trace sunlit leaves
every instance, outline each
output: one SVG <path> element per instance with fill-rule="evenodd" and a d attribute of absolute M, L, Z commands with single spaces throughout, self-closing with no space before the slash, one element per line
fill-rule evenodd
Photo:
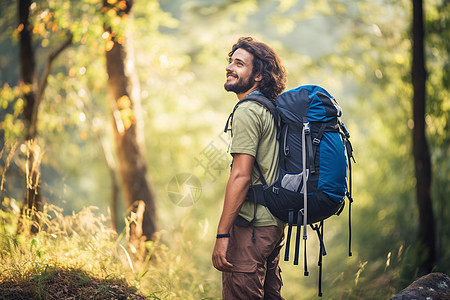
<path fill-rule="evenodd" d="M 112 49 L 114 40 L 116 36 L 120 38 L 124 35 L 124 31 L 128 26 L 128 17 L 133 1 L 127 0 L 128 1 L 123 0 L 119 1 L 111 0 L 103 1 L 103 6 L 101 10 L 102 17 L 104 26 L 110 33 L 110 40 L 106 40 L 106 50 L 108 51 Z"/>
<path fill-rule="evenodd" d="M 24 100 L 21 96 L 23 93 L 30 89 L 30 87 L 26 85 L 11 87 L 7 84 L 4 84 L 0 92 L 0 106 L 4 113 L 3 112 L 4 119 L 0 119 L 0 129 L 5 133 L 5 138 L 13 140 L 22 136 L 24 129 L 24 122 L 18 117 L 22 114 L 24 107 Z"/>
<path fill-rule="evenodd" d="M 134 112 L 132 108 L 132 104 L 128 96 L 124 95 L 116 101 L 117 105 L 118 111 L 120 114 L 120 118 L 123 125 L 123 130 L 126 130 L 130 128 L 133 123 L 134 125 L 135 121 Z M 121 131 L 120 129 L 119 132 Z"/>
<path fill-rule="evenodd" d="M 112 40 L 112 36 L 110 32 L 109 31 L 105 31 L 102 35 L 102 37 L 105 41 L 105 50 L 108 51 L 112 50 L 112 49 L 114 46 L 114 41 Z"/>

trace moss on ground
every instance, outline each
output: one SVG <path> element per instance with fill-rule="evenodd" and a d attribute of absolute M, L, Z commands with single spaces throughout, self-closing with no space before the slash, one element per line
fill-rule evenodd
<path fill-rule="evenodd" d="M 35 299 L 48 300 L 61 299 L 147 299 L 137 291 L 137 289 L 128 285 L 125 279 L 119 278 L 101 279 L 91 276 L 86 272 L 78 269 L 52 269 L 50 270 L 45 270 L 39 274 L 31 274 L 19 281 L 8 281 L 0 282 L 0 299 L 30 300 Z"/>

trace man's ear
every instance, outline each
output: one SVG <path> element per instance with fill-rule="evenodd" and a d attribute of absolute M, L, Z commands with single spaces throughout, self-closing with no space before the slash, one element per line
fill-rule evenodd
<path fill-rule="evenodd" d="M 254 80 L 258 82 L 262 81 L 262 74 L 260 73 L 255 76 Z"/>

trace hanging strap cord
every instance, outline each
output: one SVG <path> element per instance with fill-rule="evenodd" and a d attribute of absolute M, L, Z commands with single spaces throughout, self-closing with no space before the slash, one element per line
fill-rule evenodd
<path fill-rule="evenodd" d="M 320 254 L 323 256 L 327 255 L 327 252 L 326 252 L 323 240 L 323 225 L 324 221 L 320 221 L 319 225 L 315 224 L 316 225 L 310 225 L 311 229 L 315 231 L 317 234 L 320 244 Z"/>
<path fill-rule="evenodd" d="M 289 251 L 291 238 L 292 230 L 294 219 L 294 211 L 292 210 L 290 210 L 288 216 L 288 229 L 286 241 L 285 252 L 285 256 L 284 260 L 287 261 L 289 260 Z"/>
<path fill-rule="evenodd" d="M 352 162 L 351 161 L 350 156 L 347 155 L 348 159 L 349 173 L 349 190 L 346 194 L 346 195 L 349 200 L 349 219 L 348 223 L 349 231 L 349 256 L 352 256 L 351 243 L 352 236 L 351 221 L 351 210 L 353 201 L 352 194 L 352 170 L 351 166 Z M 351 149 L 351 146 L 350 141 L 346 140 L 346 149 L 348 149 L 347 144 Z"/>
<path fill-rule="evenodd" d="M 349 229 L 349 256 L 352 256 L 351 243 L 352 236 L 351 221 L 351 210 L 353 201 L 352 192 L 352 159 L 355 164 L 356 162 L 353 156 L 353 151 L 352 146 L 347 137 L 345 140 L 345 147 L 347 151 L 347 155 L 349 172 L 349 190 L 346 194 L 346 195 L 349 200 L 349 225 L 348 223 Z"/>
<path fill-rule="evenodd" d="M 297 220 L 297 231 L 295 245 L 294 261 L 293 263 L 294 265 L 298 265 L 299 261 L 299 252 L 301 236 L 301 231 L 303 216 L 303 209 L 302 209 L 298 211 Z"/>
<path fill-rule="evenodd" d="M 324 221 L 320 221 L 320 225 L 310 225 L 313 230 L 317 233 L 320 244 L 319 257 L 318 261 L 319 271 L 319 283 L 318 281 L 319 288 L 318 286 L 319 291 L 318 296 L 322 298 L 322 282 L 323 256 L 327 255 L 325 248 L 323 240 L 323 233 Z"/>
<path fill-rule="evenodd" d="M 349 256 L 352 256 L 351 243 L 352 232 L 351 227 L 351 207 L 353 202 L 352 193 L 352 159 L 354 164 L 355 163 L 356 163 L 355 159 L 353 155 L 353 148 L 349 139 L 350 135 L 344 124 L 344 123 L 339 120 L 339 124 L 344 136 L 344 143 L 346 151 L 347 158 L 349 171 L 349 189 L 346 195 L 349 200 L 349 220 L 348 224 L 349 228 Z"/>

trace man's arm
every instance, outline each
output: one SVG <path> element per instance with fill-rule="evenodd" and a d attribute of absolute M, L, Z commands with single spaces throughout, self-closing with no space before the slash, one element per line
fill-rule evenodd
<path fill-rule="evenodd" d="M 252 167 L 254 163 L 254 157 L 247 154 L 235 154 L 233 158 L 233 164 L 231 173 L 227 184 L 223 209 L 219 223 L 217 233 L 220 234 L 225 234 L 229 233 L 233 223 L 237 216 L 244 202 L 246 195 L 251 184 L 251 177 Z M 220 239 L 216 239 L 216 242 L 212 256 L 213 264 L 216 269 L 225 272 L 231 271 L 232 266 L 226 259 L 226 254 L 228 243 L 228 238 L 222 238 Z"/>

